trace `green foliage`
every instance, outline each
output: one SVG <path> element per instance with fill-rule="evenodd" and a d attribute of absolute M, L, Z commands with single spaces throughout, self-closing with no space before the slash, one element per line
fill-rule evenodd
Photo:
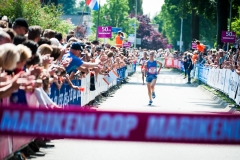
<path fill-rule="evenodd" d="M 191 15 L 192 11 L 192 7 L 193 5 L 196 10 L 198 8 L 200 4 L 195 1 L 197 0 L 165 0 L 165 4 L 162 7 L 160 14 L 159 14 L 155 17 L 154 18 L 154 23 L 160 24 L 159 25 L 159 30 L 163 35 L 163 36 L 168 38 L 168 43 L 171 43 L 175 49 L 179 49 L 179 46 L 177 46 L 177 41 L 180 41 L 180 37 L 181 21 L 180 17 L 183 17 L 183 36 L 182 36 L 184 44 L 183 43 L 183 48 L 186 50 L 190 48 L 191 42 L 192 41 L 191 36 L 191 31 L 192 19 Z M 203 15 L 199 15 L 200 17 L 200 40 L 204 41 L 204 43 L 213 46 L 216 39 L 216 23 L 215 23 L 208 18 Z M 209 3 L 201 1 L 203 6 L 204 6 Z M 197 13 L 199 14 L 205 11 L 198 11 Z"/>
<path fill-rule="evenodd" d="M 235 31 L 238 37 L 239 35 L 240 37 L 240 7 L 238 7 L 238 14 L 239 14 L 237 18 L 237 16 L 235 17 L 233 22 L 232 23 L 232 31 Z"/>
<path fill-rule="evenodd" d="M 5 7 L 1 7 L 0 10 L 0 16 L 6 15 L 12 22 L 17 18 L 22 17 L 26 19 L 28 21 L 29 25 L 38 25 L 42 27 L 44 29 L 52 29 L 58 32 L 60 32 L 64 34 L 73 29 L 75 27 L 69 22 L 61 19 L 61 15 L 63 14 L 62 7 L 60 6 L 56 6 L 52 4 L 41 6 L 40 2 L 35 0 L 16 0 L 17 3 L 13 3 L 14 0 L 1 0 L 0 2 L 0 6 L 7 6 Z"/>
<path fill-rule="evenodd" d="M 136 0 L 128 0 L 129 9 L 129 13 L 135 13 Z M 137 0 L 137 12 L 138 14 L 142 14 L 143 13 L 142 2 L 143 4 L 142 0 Z"/>
<path fill-rule="evenodd" d="M 74 14 L 75 12 L 75 10 L 76 0 L 59 0 L 58 3 L 59 1 L 59 5 L 60 3 L 63 7 L 64 14 Z"/>
<path fill-rule="evenodd" d="M 118 27 L 122 28 L 123 32 L 124 32 L 128 34 L 133 34 L 134 32 L 134 27 L 129 26 L 130 23 L 135 23 L 135 18 L 131 18 L 128 16 L 129 8 L 128 4 L 128 0 L 107 0 L 107 3 L 102 6 L 101 5 L 100 11 L 99 22 L 99 26 L 107 26 Z M 92 14 L 93 21 L 94 25 L 92 28 L 93 31 L 95 31 L 98 23 L 98 11 L 93 11 Z M 137 26 L 138 28 L 138 24 L 137 22 Z"/>

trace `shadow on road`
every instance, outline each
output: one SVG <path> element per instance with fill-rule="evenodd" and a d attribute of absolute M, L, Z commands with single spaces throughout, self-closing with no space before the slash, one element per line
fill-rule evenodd
<path fill-rule="evenodd" d="M 179 87 L 188 87 L 195 88 L 198 86 L 195 86 L 187 84 L 178 84 L 174 83 L 176 84 L 172 83 L 156 83 L 156 85 L 166 86 Z M 129 82 L 125 85 L 142 85 L 142 83 L 138 82 Z"/>

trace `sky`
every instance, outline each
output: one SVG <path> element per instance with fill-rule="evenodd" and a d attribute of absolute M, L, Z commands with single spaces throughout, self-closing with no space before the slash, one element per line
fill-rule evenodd
<path fill-rule="evenodd" d="M 160 12 L 161 8 L 164 3 L 164 0 L 143 0 L 143 10 L 144 14 L 145 14 L 149 15 L 150 13 L 150 17 L 153 18 L 156 14 Z M 106 0 L 101 0 L 101 5 L 106 3 Z"/>

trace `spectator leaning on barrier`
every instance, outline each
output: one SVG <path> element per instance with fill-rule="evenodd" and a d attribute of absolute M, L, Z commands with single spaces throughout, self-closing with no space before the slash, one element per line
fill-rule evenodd
<path fill-rule="evenodd" d="M 224 51 L 225 50 L 220 49 L 218 53 L 219 54 L 219 58 L 218 65 L 219 63 L 219 68 L 222 69 L 222 66 L 225 60 L 224 54 L 225 56 Z"/>
<path fill-rule="evenodd" d="M 195 41 L 197 45 L 197 49 L 200 53 L 204 53 L 205 47 L 202 43 L 201 44 L 199 40 L 197 40 Z"/>
<path fill-rule="evenodd" d="M 83 50 L 82 46 L 80 42 L 74 42 L 71 44 L 70 51 L 64 55 L 63 56 L 62 60 L 71 59 L 71 61 L 68 67 L 66 67 L 66 70 L 68 74 L 79 69 L 80 70 L 84 69 L 82 68 L 81 67 L 91 68 L 98 67 L 98 66 L 100 62 L 101 61 L 99 61 L 95 63 L 86 62 L 82 61 L 79 57 L 81 54 L 81 53 Z"/>

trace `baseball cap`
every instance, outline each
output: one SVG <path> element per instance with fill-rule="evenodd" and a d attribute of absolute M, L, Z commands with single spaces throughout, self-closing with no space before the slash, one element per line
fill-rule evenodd
<path fill-rule="evenodd" d="M 23 27 L 25 27 L 27 30 L 29 27 L 28 22 L 23 18 L 18 18 L 14 21 L 13 26 L 17 25 Z"/>
<path fill-rule="evenodd" d="M 70 49 L 71 47 L 71 49 L 83 51 L 83 48 L 82 43 L 78 42 L 73 42 L 71 45 Z"/>

